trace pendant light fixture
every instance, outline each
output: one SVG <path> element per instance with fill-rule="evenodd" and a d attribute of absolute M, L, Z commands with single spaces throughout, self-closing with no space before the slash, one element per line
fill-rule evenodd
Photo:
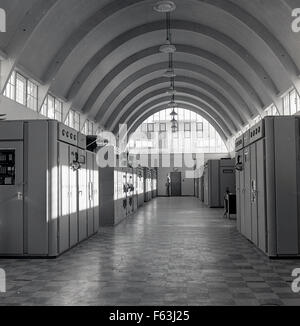
<path fill-rule="evenodd" d="M 176 52 L 176 46 L 172 44 L 171 43 L 168 39 L 166 42 L 166 43 L 159 48 L 160 52 L 167 54 L 174 53 Z"/>
<path fill-rule="evenodd" d="M 168 13 L 172 12 L 176 9 L 176 5 L 173 1 L 167 0 L 161 0 L 163 1 L 158 1 L 153 8 L 156 11 L 160 13 Z"/>
<path fill-rule="evenodd" d="M 172 1 L 158 1 L 154 7 L 154 10 L 160 13 L 166 13 L 166 41 L 159 49 L 160 52 L 169 55 L 169 65 L 168 69 L 164 72 L 163 77 L 170 79 L 171 85 L 167 91 L 168 95 L 171 95 L 171 100 L 168 104 L 167 108 L 172 110 L 170 116 L 172 117 L 171 122 L 171 128 L 173 133 L 177 132 L 178 128 L 178 122 L 175 118 L 179 115 L 175 111 L 177 104 L 175 100 L 176 91 L 175 86 L 175 80 L 176 74 L 174 68 L 174 61 L 173 57 L 176 51 L 176 46 L 172 43 L 171 22 L 171 12 L 175 11 L 177 5 Z"/>

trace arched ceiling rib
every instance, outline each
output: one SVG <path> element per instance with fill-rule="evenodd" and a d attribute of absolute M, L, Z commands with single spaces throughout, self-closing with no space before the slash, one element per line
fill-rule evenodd
<path fill-rule="evenodd" d="M 158 48 L 164 41 L 165 16 L 152 11 L 152 7 L 157 0 L 2 0 L 1 7 L 7 11 L 8 33 L 0 36 L 0 51 L 7 55 L 7 59 L 1 62 L 1 92 L 13 68 L 18 64 L 39 81 L 44 82 L 41 100 L 48 90 L 72 103 L 75 109 L 82 110 L 92 118 L 96 116 L 109 128 L 123 119 L 127 113 L 139 109 L 133 105 L 140 102 L 145 96 L 161 89 L 162 96 L 165 90 L 164 84 L 159 74 L 164 68 L 166 58 L 158 52 Z M 183 91 L 181 95 L 191 99 L 191 92 L 197 92 L 200 101 L 208 98 L 219 106 L 213 108 L 214 112 L 225 113 L 225 123 L 231 133 L 273 101 L 280 111 L 281 103 L 278 96 L 293 85 L 300 94 L 299 68 L 300 64 L 300 35 L 291 31 L 291 10 L 297 1 L 289 0 L 250 0 L 175 0 L 178 9 L 172 14 L 172 31 L 178 51 L 175 55 L 175 66 L 178 70 L 178 84 Z"/>
<path fill-rule="evenodd" d="M 158 83 L 160 84 L 162 81 L 167 82 L 167 79 L 161 77 L 166 64 L 167 63 L 162 63 L 146 67 L 141 70 L 138 77 L 135 77 L 134 84 L 132 76 L 121 83 L 112 91 L 110 95 L 103 104 L 103 112 L 107 112 L 103 116 L 101 123 L 109 126 L 111 122 L 115 120 L 116 114 L 122 110 L 126 110 L 127 105 L 137 96 L 141 94 L 146 89 L 153 86 Z M 220 76 L 198 65 L 194 65 L 176 61 L 176 64 L 178 76 L 176 80 L 178 82 L 181 78 L 188 77 L 207 82 L 210 86 L 215 88 L 221 92 L 226 96 L 230 97 L 241 109 L 243 113 L 252 111 L 248 107 L 252 105 L 251 100 L 248 101 L 243 99 L 235 88 Z"/>
<path fill-rule="evenodd" d="M 218 114 L 217 110 L 203 100 L 194 98 L 188 95 L 181 95 L 177 97 L 177 101 L 180 105 L 184 104 L 188 104 L 197 108 L 200 108 L 200 110 L 205 110 L 222 128 L 227 137 L 233 136 L 233 133 L 230 126 L 230 122 L 226 121 Z M 138 107 L 130 112 L 124 121 L 120 121 L 120 124 L 126 124 L 131 125 L 133 120 L 134 121 L 139 118 L 139 115 L 155 106 L 158 106 L 164 104 L 166 109 L 167 102 L 168 104 L 169 97 L 161 95 L 161 96 L 157 95 L 154 99 L 150 98 L 140 103 Z M 117 132 L 119 128 L 119 125 L 115 125 L 112 131 Z"/>
<path fill-rule="evenodd" d="M 204 109 L 200 109 L 202 108 L 182 101 L 181 106 L 183 109 L 187 109 L 199 114 L 209 122 L 217 131 L 225 143 L 228 141 L 228 134 L 224 133 L 224 129 L 221 124 L 220 124 Z M 155 105 L 150 108 L 145 108 L 145 109 L 136 119 L 132 119 L 132 120 L 128 125 L 128 135 L 129 135 L 136 131 L 137 128 L 148 118 L 152 115 L 164 109 L 165 109 L 165 105 L 157 104 L 159 105 Z M 119 131 L 115 130 L 116 134 Z"/>
<path fill-rule="evenodd" d="M 185 77 L 181 77 L 183 78 L 178 78 L 177 88 L 177 98 L 179 94 L 183 94 L 192 96 L 200 99 L 210 105 L 215 109 L 218 114 L 226 120 L 230 121 L 230 125 L 233 131 L 239 130 L 243 124 L 241 120 L 237 119 L 236 112 L 235 110 L 231 111 L 227 110 L 230 105 L 227 106 L 223 104 L 221 95 L 216 93 L 216 97 L 213 98 L 205 92 L 204 87 L 197 85 L 196 82 L 193 84 L 194 79 L 192 79 Z M 127 116 L 136 108 L 142 103 L 149 100 L 149 99 L 153 99 L 157 96 L 165 96 L 167 95 L 165 91 L 167 84 L 163 79 L 160 84 L 156 79 L 153 87 L 150 87 L 150 85 L 143 86 L 143 92 L 141 88 L 139 97 L 135 97 L 133 101 L 131 101 L 129 105 L 118 111 L 114 110 L 113 114 L 110 117 L 110 121 L 106 124 L 102 124 L 108 129 L 112 129 L 114 125 L 124 121 Z"/>
<path fill-rule="evenodd" d="M 248 93 L 250 95 L 251 95 L 257 109 L 256 111 L 257 115 L 259 112 L 258 108 L 262 108 L 264 104 L 257 92 L 251 84 L 245 79 L 243 75 L 232 66 L 225 61 L 219 57 L 211 53 L 204 50 L 188 46 L 182 45 L 177 45 L 177 53 L 181 53 L 190 54 L 196 56 L 212 63 L 216 66 L 222 69 L 225 73 L 230 75 L 238 81 Z M 85 104 L 83 108 L 83 112 L 95 112 L 99 104 L 97 102 L 99 99 L 102 100 L 101 94 L 109 85 L 111 83 L 116 79 L 121 80 L 118 76 L 132 65 L 135 65 L 138 61 L 142 60 L 146 57 L 153 55 L 157 51 L 157 47 L 155 48 L 147 49 L 128 58 L 112 69 L 98 84 L 91 94 L 89 98 Z"/>
<path fill-rule="evenodd" d="M 215 116 L 222 120 L 226 121 L 225 123 L 227 127 L 228 132 L 232 134 L 236 133 L 239 130 L 235 124 L 228 116 L 228 115 L 220 104 L 210 99 L 209 97 L 202 93 L 190 90 L 186 88 L 179 88 L 179 93 L 176 98 L 177 102 L 181 99 L 189 99 L 189 103 L 193 103 L 197 100 L 197 105 L 202 104 L 202 107 L 210 108 L 210 111 L 215 113 Z M 127 123 L 130 118 L 137 112 L 139 112 L 140 108 L 154 100 L 160 101 L 162 97 L 164 99 L 169 97 L 164 94 L 162 94 L 161 90 L 157 90 L 150 93 L 145 96 L 138 101 L 131 107 L 128 110 L 120 119 L 114 123 L 114 128 L 118 124 L 123 124 Z"/>
<path fill-rule="evenodd" d="M 248 51 L 234 40 L 224 34 L 209 27 L 194 22 L 182 21 L 176 21 L 178 20 L 172 22 L 173 33 L 175 34 L 177 30 L 183 30 L 201 34 L 213 39 L 216 43 L 217 41 L 233 52 L 245 61 L 249 67 L 251 69 L 255 72 L 266 88 L 275 93 L 278 93 L 278 89 L 275 83 L 264 68 Z M 79 90 L 89 76 L 104 59 L 104 58 L 117 49 L 123 44 L 136 37 L 155 31 L 163 31 L 165 28 L 165 21 L 157 21 L 141 26 L 139 26 L 129 31 L 127 31 L 113 40 L 93 56 L 76 78 L 66 96 L 68 98 L 72 98 Z M 157 53 L 157 46 L 156 51 Z"/>
<path fill-rule="evenodd" d="M 113 92 L 111 97 L 110 102 L 105 105 L 108 108 L 113 107 L 110 113 L 106 114 L 101 121 L 101 124 L 105 126 L 109 129 L 111 129 L 112 124 L 117 121 L 118 121 L 121 116 L 126 113 L 129 105 L 134 103 L 134 102 L 139 96 L 143 95 L 154 88 L 158 88 L 162 90 L 162 94 L 169 87 L 168 82 L 165 78 L 161 77 L 151 79 L 137 87 L 135 87 L 126 97 L 123 93 L 120 101 L 113 106 L 113 102 L 118 96 L 119 89 L 117 89 Z M 197 79 L 179 75 L 176 79 L 176 85 L 181 86 L 193 88 L 199 88 L 196 86 L 202 86 L 198 82 L 202 80 L 202 78 Z M 236 94 L 231 88 L 227 89 L 226 95 L 233 102 L 241 107 L 244 107 L 244 104 Z M 233 118 L 236 122 L 237 117 L 233 112 Z M 214 89 L 218 89 L 217 84 Z"/>

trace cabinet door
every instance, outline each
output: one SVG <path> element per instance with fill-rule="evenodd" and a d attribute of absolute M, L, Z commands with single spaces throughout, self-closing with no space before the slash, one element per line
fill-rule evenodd
<path fill-rule="evenodd" d="M 251 158 L 250 149 L 248 146 L 244 151 L 244 197 L 244 210 L 245 208 L 244 215 L 244 233 L 243 233 L 250 241 L 252 237 L 252 230 L 251 209 Z"/>
<path fill-rule="evenodd" d="M 266 206 L 265 183 L 265 140 L 262 140 L 257 143 L 257 201 L 258 223 L 258 246 L 262 251 L 267 252 L 267 234 L 266 229 L 267 231 Z"/>
<path fill-rule="evenodd" d="M 59 253 L 63 253 L 70 248 L 70 197 L 69 179 L 70 173 L 70 168 L 69 161 L 70 163 L 69 152 L 69 145 L 63 143 L 59 143 L 59 156 L 60 160 L 59 164 L 60 186 L 59 184 L 60 190 L 60 209 L 59 224 L 58 222 L 59 228 Z"/>
<path fill-rule="evenodd" d="M 72 247 L 78 244 L 78 214 L 77 205 L 78 201 L 77 196 L 78 196 L 77 183 L 78 185 L 77 176 L 77 171 L 76 171 L 71 168 L 69 170 L 69 198 L 70 204 L 69 202 L 70 208 L 70 247 Z M 76 159 L 76 156 L 78 152 L 78 149 L 74 147 L 70 146 L 70 162 L 69 166 L 71 166 L 73 161 Z"/>
<path fill-rule="evenodd" d="M 94 195 L 93 197 L 94 185 L 94 158 L 92 153 L 87 153 L 87 189 L 88 187 L 87 194 L 87 213 L 88 233 L 89 238 L 94 232 L 94 212 L 93 208 L 94 204 Z"/>
<path fill-rule="evenodd" d="M 19 255 L 23 254 L 23 186 L 24 182 L 23 173 L 23 143 L 21 142 L 8 143 L 4 142 L 0 142 L 0 210 L 0 254 L 5 255 Z"/>
<path fill-rule="evenodd" d="M 99 195 L 100 197 L 99 188 L 99 170 L 96 161 L 96 155 L 93 155 L 93 159 L 94 163 L 93 168 L 94 168 L 93 172 L 93 200 L 94 220 L 94 233 L 98 232 L 100 224 L 99 205 Z"/>
<path fill-rule="evenodd" d="M 250 149 L 251 155 L 251 174 L 250 189 L 251 195 L 250 193 L 251 199 L 251 239 L 253 243 L 257 246 L 258 246 L 258 213 L 257 208 L 258 210 L 257 201 L 258 201 L 257 194 L 257 158 L 256 147 L 256 143 L 251 145 Z"/>
<path fill-rule="evenodd" d="M 79 217 L 78 222 L 79 220 L 79 241 L 82 241 L 86 239 L 88 234 L 87 229 L 87 198 L 88 194 L 87 177 L 86 152 L 84 151 L 79 150 L 79 155 L 81 163 L 81 169 L 79 169 L 78 174 L 78 208 L 79 212 L 78 213 Z"/>

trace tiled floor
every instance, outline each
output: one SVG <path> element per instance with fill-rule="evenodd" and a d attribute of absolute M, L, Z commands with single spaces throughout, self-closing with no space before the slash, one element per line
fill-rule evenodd
<path fill-rule="evenodd" d="M 204 208 L 196 198 L 160 198 L 148 204 L 135 215 L 115 228 L 102 229 L 98 235 L 56 260 L 0 260 L 0 267 L 6 270 L 8 281 L 8 292 L 0 295 L 0 304 L 15 305 L 229 305 L 300 305 L 300 294 L 293 294 L 291 290 L 291 273 L 294 268 L 300 268 L 300 261 L 279 260 L 271 261 L 260 252 L 236 231 L 234 222 L 222 219 L 222 211 Z"/>

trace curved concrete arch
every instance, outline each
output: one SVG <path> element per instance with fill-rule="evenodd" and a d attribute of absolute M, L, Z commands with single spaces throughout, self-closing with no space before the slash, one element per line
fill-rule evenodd
<path fill-rule="evenodd" d="M 291 68 L 296 75 L 299 75 L 299 70 L 295 63 L 285 49 L 272 33 L 259 21 L 257 19 L 237 5 L 231 2 L 218 0 L 198 0 L 199 2 L 203 2 L 225 12 L 238 20 L 259 37 L 271 49 L 283 66 Z M 65 45 L 55 56 L 50 65 L 45 79 L 50 79 L 61 66 L 67 57 L 84 38 L 89 33 L 97 26 L 101 24 L 104 20 L 109 18 L 119 11 L 128 8 L 133 5 L 142 3 L 144 1 L 138 0 L 116 0 L 102 8 L 74 31 L 74 32 L 69 38 Z"/>
<path fill-rule="evenodd" d="M 243 124 L 236 124 L 227 113 L 226 109 L 216 101 L 211 98 L 205 94 L 199 91 L 194 90 L 186 87 L 177 87 L 178 93 L 176 97 L 177 103 L 183 95 L 188 98 L 193 99 L 200 101 L 208 106 L 216 113 L 219 118 L 225 120 L 226 124 L 232 133 L 239 130 Z M 162 97 L 166 97 L 166 94 L 160 89 L 148 93 L 144 96 L 131 105 L 127 111 L 123 115 L 119 120 L 115 120 L 114 125 L 113 123 L 112 130 L 115 125 L 128 121 L 134 112 L 138 110 L 143 105 L 153 99 L 154 100 Z M 168 96 L 169 100 L 170 102 L 170 96 Z"/>
<path fill-rule="evenodd" d="M 201 110 L 206 112 L 216 120 L 222 128 L 223 132 L 229 136 L 231 136 L 236 132 L 236 128 L 233 128 L 228 121 L 224 120 L 217 110 L 211 104 L 200 98 L 191 97 L 187 94 L 177 96 L 177 103 L 187 103 L 194 106 L 203 108 Z M 145 110 L 157 105 L 164 103 L 166 106 L 170 100 L 168 96 L 164 96 L 164 94 L 159 94 L 154 98 L 150 97 L 132 110 L 130 115 L 127 116 L 124 120 L 120 120 L 118 124 L 130 124 L 131 120 L 137 118 L 139 114 Z M 110 130 L 115 131 L 118 129 L 118 125 L 114 125 L 116 126 Z"/>
<path fill-rule="evenodd" d="M 182 108 L 187 109 L 200 115 L 210 123 L 217 131 L 222 139 L 225 143 L 225 145 L 229 138 L 228 137 L 224 132 L 217 121 L 206 112 L 201 109 L 201 107 L 198 107 L 194 105 L 191 105 L 187 103 L 183 103 L 181 104 Z M 164 105 L 159 104 L 154 106 L 146 111 L 144 111 L 142 115 L 137 119 L 130 124 L 132 125 L 128 125 L 128 133 L 129 135 L 135 132 L 138 127 L 148 118 L 154 114 L 161 111 L 165 109 Z"/>
<path fill-rule="evenodd" d="M 50 11 L 54 9 L 57 4 L 63 0 L 48 0 L 50 1 L 42 2 L 38 1 L 33 5 L 24 17 L 22 21 L 22 29 L 17 33 L 15 33 L 14 37 L 10 41 L 7 47 L 6 52 L 8 58 L 1 63 L 1 74 L 0 93 L 2 94 L 4 91 L 7 83 L 13 70 L 17 64 L 21 57 L 35 31 L 41 26 L 45 18 L 46 18 Z"/>
<path fill-rule="evenodd" d="M 43 80 L 46 81 L 53 79 L 54 77 L 67 59 L 70 53 L 74 51 L 78 44 L 94 29 L 107 19 L 108 19 L 119 11 L 123 10 L 137 4 L 141 2 L 141 0 L 114 0 L 109 3 L 103 7 L 98 10 L 92 17 L 90 17 L 70 35 L 68 39 L 65 43 L 63 47 L 58 51 L 51 62 L 47 71 L 43 76 Z"/>
<path fill-rule="evenodd" d="M 275 83 L 267 72 L 255 58 L 242 46 L 234 40 L 222 33 L 207 26 L 192 22 L 176 20 L 172 21 L 172 30 L 183 30 L 201 34 L 212 39 L 221 44 L 241 58 L 255 73 L 268 90 L 277 95 L 279 91 Z M 145 34 L 165 29 L 165 22 L 161 21 L 158 21 L 137 27 L 120 35 L 95 54 L 86 65 L 79 74 L 67 94 L 67 98 L 71 98 L 78 92 L 80 88 L 88 78 L 91 72 L 111 53 L 130 40 Z"/>
<path fill-rule="evenodd" d="M 123 100 L 126 100 L 126 106 L 125 101 L 116 109 L 111 114 L 108 121 L 102 120 L 99 122 L 107 127 L 108 129 L 114 126 L 114 124 L 123 118 L 127 111 L 128 103 L 136 99 L 138 95 L 146 91 L 152 92 L 153 86 L 158 87 L 162 94 L 167 90 L 168 86 L 168 82 L 164 77 L 152 80 L 144 84 L 137 88 L 129 98 Z M 177 87 L 176 88 L 179 93 L 180 91 L 191 88 L 193 91 L 196 87 L 200 91 L 204 91 L 212 94 L 212 87 L 196 79 L 183 76 L 181 77 L 177 77 L 176 82 Z M 233 121 L 237 125 L 242 125 L 246 122 L 241 119 L 237 119 L 237 113 L 232 113 L 228 110 L 226 110 L 227 117 Z M 231 106 L 231 103 L 228 102 L 227 98 L 223 98 L 223 95 L 217 93 L 216 98 L 225 105 L 226 108 Z"/>
<path fill-rule="evenodd" d="M 239 6 L 230 1 L 222 0 L 196 0 L 221 9 L 237 19 L 255 33 L 271 50 L 276 56 L 278 60 L 285 69 L 290 73 L 295 76 L 299 76 L 299 69 L 294 61 L 284 47 L 280 42 L 267 28 L 267 27 L 252 15 L 243 9 Z"/>
<path fill-rule="evenodd" d="M 254 88 L 246 79 L 242 74 L 224 60 L 217 56 L 207 51 L 201 49 L 188 46 L 184 45 L 177 45 L 178 52 L 194 55 L 202 58 L 210 62 L 215 65 L 234 78 L 247 92 L 251 97 L 255 106 L 253 113 L 259 114 L 264 106 L 264 104 L 262 100 Z M 93 110 L 93 108 L 101 94 L 108 85 L 121 73 L 127 68 L 135 64 L 139 60 L 145 59 L 149 56 L 156 55 L 157 53 L 157 49 L 158 48 L 154 47 L 140 52 L 128 58 L 112 69 L 98 84 L 92 92 L 90 96 L 83 107 L 82 111 L 86 113 Z"/>
<path fill-rule="evenodd" d="M 111 125 L 115 119 L 113 112 L 109 115 L 109 111 L 114 112 L 119 112 L 125 108 L 130 102 L 146 88 L 154 86 L 157 83 L 161 83 L 164 79 L 165 83 L 167 81 L 164 77 L 148 80 L 148 75 L 149 76 L 156 72 L 162 72 L 165 67 L 165 63 L 146 67 L 142 69 L 141 78 L 135 80 L 134 84 L 127 85 L 127 80 L 123 81 L 118 87 L 113 90 L 102 106 L 102 111 L 105 113 L 102 119 L 103 124 Z M 178 74 L 179 70 L 190 71 L 199 75 L 199 80 L 209 80 L 213 87 L 219 88 L 241 108 L 242 112 L 251 112 L 251 111 L 248 105 L 235 88 L 232 86 L 220 76 L 201 66 L 182 62 L 176 62 L 177 74 L 176 82 L 180 81 L 181 75 Z M 130 93 L 126 91 L 129 87 L 134 85 L 135 87 Z M 145 76 L 147 80 L 143 85 L 144 79 Z M 247 117 L 242 114 L 243 119 Z"/>

